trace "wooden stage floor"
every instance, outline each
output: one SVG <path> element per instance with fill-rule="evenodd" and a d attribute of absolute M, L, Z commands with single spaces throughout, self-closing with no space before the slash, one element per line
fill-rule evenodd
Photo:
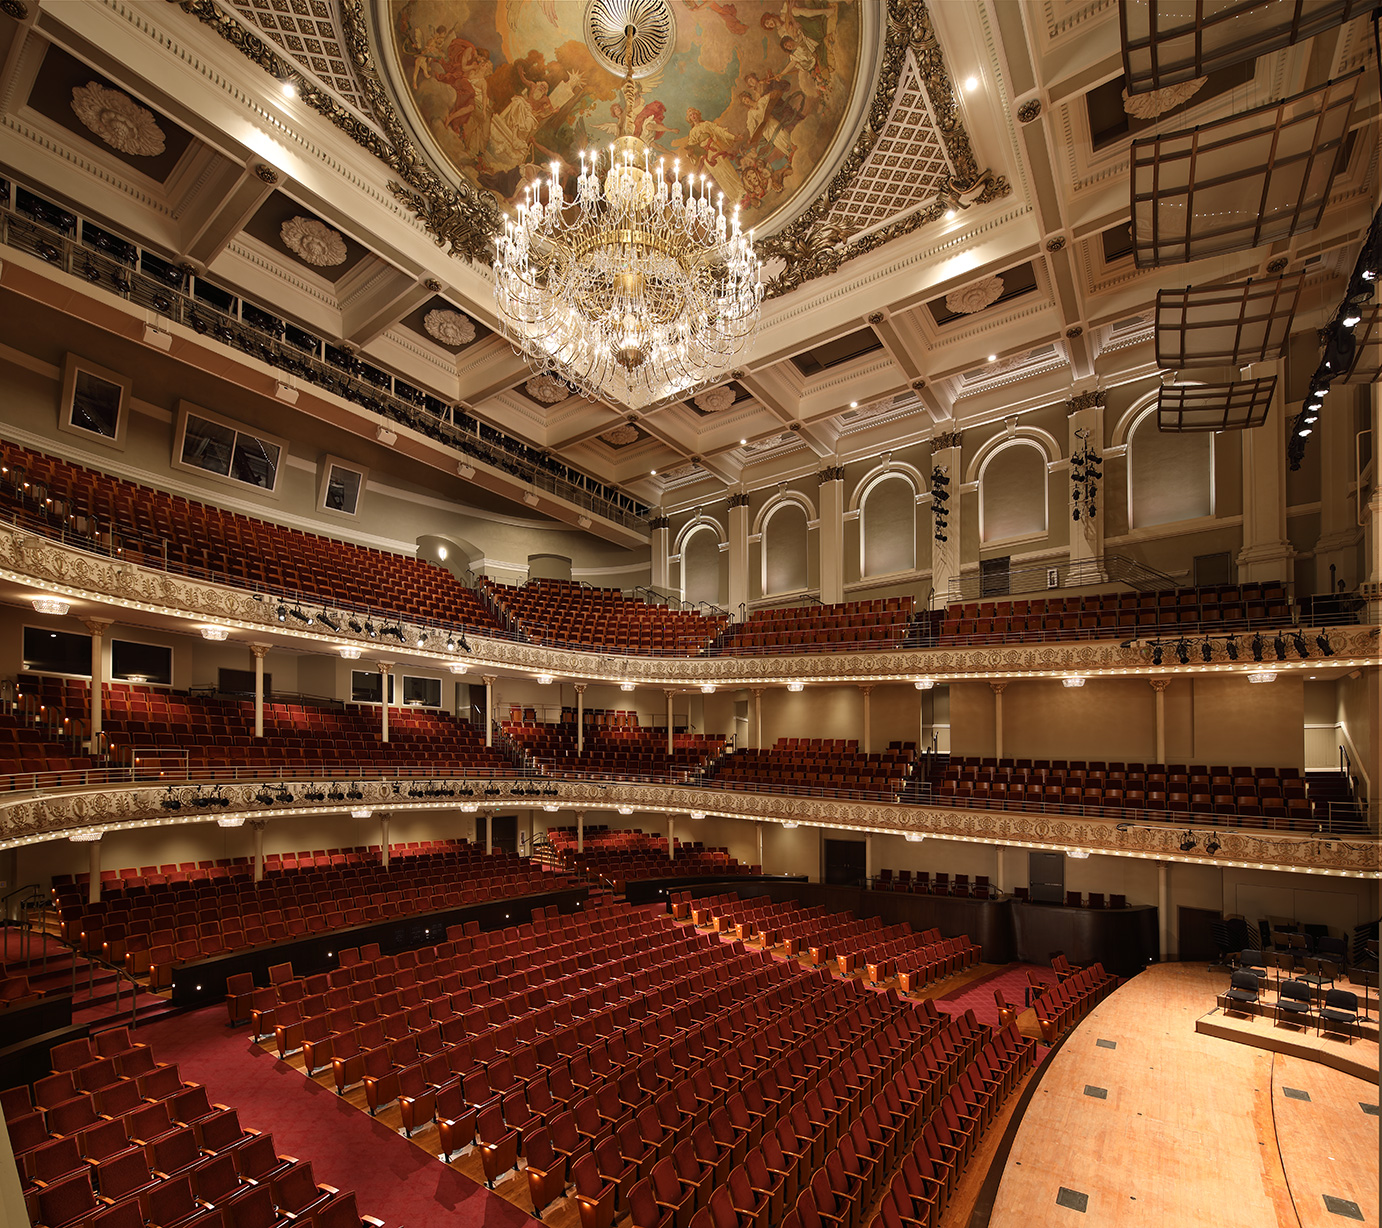
<path fill-rule="evenodd" d="M 1196 1021 L 1212 1008 L 1225 977 L 1198 964 L 1167 964 L 1143 972 L 1096 1007 L 1055 1054 L 1018 1127 L 989 1223 L 995 1228 L 1134 1225 L 1161 1228 L 1240 1228 L 1244 1224 L 1297 1228 L 1378 1223 L 1378 1079 L 1359 1079 L 1302 1058 L 1274 1053 L 1196 1032 Z"/>

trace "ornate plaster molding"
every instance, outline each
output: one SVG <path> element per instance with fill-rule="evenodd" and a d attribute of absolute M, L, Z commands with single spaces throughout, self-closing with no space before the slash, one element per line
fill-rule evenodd
<path fill-rule="evenodd" d="M 1360 878 L 1377 874 L 1377 844 L 1373 840 L 1310 838 L 1236 828 L 1218 833 L 1222 848 L 1215 858 L 1179 852 L 1182 825 L 1175 821 L 1120 830 L 1114 820 L 1055 814 L 972 810 L 711 789 L 675 784 L 610 783 L 552 777 L 543 780 L 558 791 L 543 802 L 585 812 L 610 811 L 621 805 L 673 816 L 691 811 L 752 822 L 791 822 L 811 826 L 892 834 L 913 833 L 943 839 L 1041 849 L 1079 848 L 1113 856 L 1253 868 L 1272 868 Z M 254 800 L 266 782 L 222 782 L 220 788 L 230 805 L 205 811 L 192 807 L 197 783 L 171 785 L 171 794 L 193 813 L 165 809 L 170 782 L 102 784 L 38 795 L 10 795 L 0 801 L 0 849 L 63 837 L 80 830 L 113 830 L 209 822 L 242 814 L 247 820 L 304 815 L 338 815 L 344 822 L 350 808 L 457 811 L 461 804 L 452 798 L 409 797 L 407 789 L 477 787 L 475 805 L 484 805 L 484 778 L 440 776 L 426 779 L 361 781 L 358 772 L 342 772 L 340 779 L 285 780 L 280 783 L 291 799 L 266 806 Z M 355 786 L 365 795 L 348 803 L 309 801 L 306 794 L 328 791 L 332 785 Z M 523 807 L 528 802 L 515 799 L 487 804 Z"/>

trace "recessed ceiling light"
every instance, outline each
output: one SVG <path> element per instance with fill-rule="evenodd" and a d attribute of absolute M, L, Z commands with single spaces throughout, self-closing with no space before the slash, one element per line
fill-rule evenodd
<path fill-rule="evenodd" d="M 996 361 L 996 354 L 989 354 L 986 359 L 987 363 L 992 363 Z"/>
<path fill-rule="evenodd" d="M 850 401 L 850 408 L 853 409 L 858 407 L 858 403 L 856 399 L 856 401 Z"/>
<path fill-rule="evenodd" d="M 292 81 L 284 81 L 281 86 L 282 92 L 285 97 L 292 98 L 296 97 L 297 93 L 297 89 L 295 85 Z"/>
<path fill-rule="evenodd" d="M 947 209 L 944 215 L 944 219 L 948 221 L 953 220 L 956 216 L 956 211 L 953 209 Z"/>
<path fill-rule="evenodd" d="M 656 476 L 657 471 L 654 469 L 650 471 L 650 475 L 655 476 Z"/>
<path fill-rule="evenodd" d="M 966 92 L 972 92 L 977 88 L 979 83 L 978 78 L 974 76 L 970 76 L 965 80 L 964 85 Z"/>
<path fill-rule="evenodd" d="M 746 446 L 748 440 L 740 438 L 742 439 L 738 442 L 740 446 Z"/>

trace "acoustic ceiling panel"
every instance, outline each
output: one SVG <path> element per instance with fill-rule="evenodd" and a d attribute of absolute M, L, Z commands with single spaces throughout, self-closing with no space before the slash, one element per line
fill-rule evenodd
<path fill-rule="evenodd" d="M 1254 427 L 1266 420 L 1278 377 L 1274 376 L 1225 384 L 1183 384 L 1165 385 L 1160 389 L 1158 405 L 1158 425 L 1160 430 L 1170 432 L 1216 431 Z"/>
<path fill-rule="evenodd" d="M 1316 35 L 1372 10 L 1375 0 L 1120 0 L 1120 23 L 1127 93 L 1144 93 L 1200 78 L 1209 73 L 1280 49 Z"/>
<path fill-rule="evenodd" d="M 1159 267 L 1256 247 L 1312 230 L 1318 225 L 1333 181 L 1344 167 L 1347 136 L 1362 69 L 1341 79 L 1293 97 L 1214 122 L 1135 141 L 1132 146 L 1131 207 L 1135 260 L 1139 267 Z"/>
<path fill-rule="evenodd" d="M 1275 359 L 1283 354 L 1304 281 L 1303 271 L 1280 278 L 1158 292 L 1156 306 L 1156 350 L 1158 365 L 1166 370 L 1205 366 L 1240 366 Z"/>

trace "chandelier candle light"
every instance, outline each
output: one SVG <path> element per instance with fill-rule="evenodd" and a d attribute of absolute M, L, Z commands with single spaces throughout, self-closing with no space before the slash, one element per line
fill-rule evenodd
<path fill-rule="evenodd" d="M 717 378 L 730 368 L 756 331 L 763 291 L 752 232 L 741 232 L 736 206 L 727 216 L 723 199 L 705 175 L 682 177 L 679 162 L 652 161 L 647 145 L 633 133 L 642 93 L 634 78 L 635 25 L 624 27 L 627 64 L 622 87 L 625 103 L 619 138 L 607 150 L 582 153 L 574 200 L 565 197 L 559 164 L 552 162 L 550 177 L 535 183 L 495 241 L 494 288 L 501 330 L 537 373 L 552 373 L 593 397 L 606 397 L 637 409 Z"/>

